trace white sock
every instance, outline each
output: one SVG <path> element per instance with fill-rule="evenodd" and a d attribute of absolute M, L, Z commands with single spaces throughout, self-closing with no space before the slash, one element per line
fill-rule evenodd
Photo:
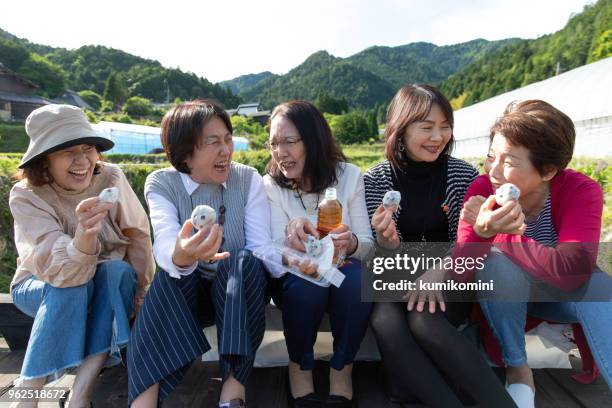
<path fill-rule="evenodd" d="M 521 383 L 514 383 L 506 386 L 506 390 L 511 397 L 519 408 L 535 408 L 535 392 L 529 385 Z"/>

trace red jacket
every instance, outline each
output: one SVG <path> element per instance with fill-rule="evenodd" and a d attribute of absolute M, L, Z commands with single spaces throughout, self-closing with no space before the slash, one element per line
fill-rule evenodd
<path fill-rule="evenodd" d="M 586 283 L 595 267 L 601 230 L 603 203 L 603 195 L 600 185 L 590 178 L 573 170 L 562 170 L 551 180 L 551 212 L 553 224 L 558 236 L 557 246 L 549 247 L 540 244 L 529 238 L 519 235 L 499 234 L 489 239 L 483 239 L 476 235 L 471 225 L 464 221 L 460 220 L 457 238 L 457 245 L 453 253 L 454 257 L 480 257 L 486 255 L 493 244 L 525 271 L 538 279 L 565 291 L 571 291 Z M 595 378 L 597 371 L 580 325 L 575 324 L 574 329 L 576 341 L 581 353 L 584 369 L 591 372 L 585 376 L 574 376 L 578 381 L 587 382 Z M 501 365 L 501 352 L 481 312 L 477 310 L 474 315 L 483 325 L 482 336 L 483 343 L 492 360 Z M 494 189 L 487 175 L 482 175 L 471 183 L 464 200 L 476 195 L 487 197 L 494 194 Z M 455 277 L 459 280 L 467 280 L 473 277 L 473 269 Z M 526 329 L 534 328 L 540 322 L 529 317 Z M 480 243 L 482 244 L 462 247 L 460 243 Z M 569 243 L 584 243 L 579 245 Z"/>

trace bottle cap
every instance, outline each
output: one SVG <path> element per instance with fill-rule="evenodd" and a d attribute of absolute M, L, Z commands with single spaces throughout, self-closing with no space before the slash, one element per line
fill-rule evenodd
<path fill-rule="evenodd" d="M 332 187 L 330 187 L 326 189 L 325 194 L 325 199 L 328 200 L 336 200 L 337 198 L 336 188 Z"/>

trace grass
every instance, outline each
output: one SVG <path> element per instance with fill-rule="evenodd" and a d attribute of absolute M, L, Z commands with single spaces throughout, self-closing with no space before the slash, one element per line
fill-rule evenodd
<path fill-rule="evenodd" d="M 26 152 L 29 143 L 29 139 L 25 131 L 24 124 L 22 123 L 14 123 L 0 122 L 0 152 Z"/>

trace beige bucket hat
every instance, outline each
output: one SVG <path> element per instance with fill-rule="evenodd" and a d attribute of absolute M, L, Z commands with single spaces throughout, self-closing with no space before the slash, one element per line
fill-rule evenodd
<path fill-rule="evenodd" d="M 32 111 L 26 120 L 25 129 L 30 139 L 29 146 L 21 161 L 19 168 L 22 168 L 33 161 L 56 151 L 80 144 L 88 144 L 97 146 L 100 152 L 111 149 L 114 145 L 113 141 L 96 133 L 89 122 L 84 112 L 78 107 L 60 104 L 49 104 Z"/>

